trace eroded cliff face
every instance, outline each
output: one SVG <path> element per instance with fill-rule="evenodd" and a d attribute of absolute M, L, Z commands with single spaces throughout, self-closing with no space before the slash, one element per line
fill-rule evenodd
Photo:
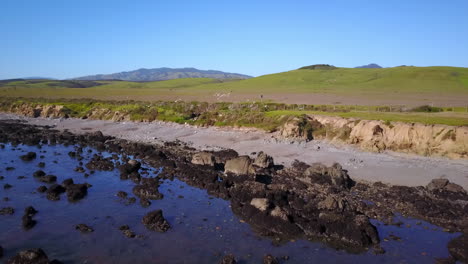
<path fill-rule="evenodd" d="M 69 109 L 68 109 L 61 105 L 43 105 L 39 104 L 35 105 L 26 103 L 18 105 L 13 105 L 7 110 L 10 112 L 30 117 L 57 118 L 63 117 L 68 118 L 69 116 Z M 92 111 L 85 116 L 81 117 L 84 119 L 105 120 L 111 120 L 116 122 L 125 121 L 130 121 L 131 119 L 130 115 L 125 113 L 120 112 L 102 108 L 104 109 L 96 109 Z M 141 120 L 144 121 L 149 121 L 147 120 Z"/>
<path fill-rule="evenodd" d="M 408 123 L 396 122 L 391 123 L 373 120 L 365 120 L 349 119 L 337 117 L 317 116 L 307 116 L 300 122 L 298 118 L 287 123 L 280 129 L 280 136 L 305 139 L 327 139 L 336 143 L 345 143 L 355 145 L 364 150 L 376 152 L 381 152 L 385 150 L 389 150 L 406 153 L 412 153 L 425 156 L 440 156 L 458 159 L 468 159 L 468 127 L 458 127 L 443 125 L 425 125 L 416 123 L 412 124 Z M 304 119 L 313 125 L 305 126 Z M 309 137 L 305 137 L 308 133 L 312 135 Z"/>

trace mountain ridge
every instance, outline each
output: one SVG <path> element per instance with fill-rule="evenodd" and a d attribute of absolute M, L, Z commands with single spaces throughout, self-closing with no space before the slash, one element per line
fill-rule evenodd
<path fill-rule="evenodd" d="M 109 74 L 98 74 L 72 78 L 72 80 L 91 80 L 95 81 L 100 80 L 114 80 L 135 81 L 140 82 L 157 81 L 187 78 L 202 78 L 225 79 L 245 79 L 252 78 L 252 76 L 236 73 L 232 73 L 215 70 L 200 70 L 192 67 L 176 68 L 160 67 L 162 68 L 153 68 L 149 69 L 145 68 L 129 71 L 125 71 Z"/>

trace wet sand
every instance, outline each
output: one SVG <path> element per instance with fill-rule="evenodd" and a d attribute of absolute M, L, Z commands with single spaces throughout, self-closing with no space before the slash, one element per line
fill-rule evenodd
<path fill-rule="evenodd" d="M 160 143 L 164 141 L 180 140 L 200 149 L 214 150 L 222 148 L 231 148 L 242 154 L 263 151 L 274 157 L 276 163 L 288 165 L 296 159 L 309 163 L 320 162 L 330 165 L 336 162 L 340 163 L 353 179 L 372 182 L 379 181 L 396 185 L 414 186 L 425 185 L 435 178 L 446 178 L 468 190 L 468 160 L 453 160 L 442 158 L 433 158 L 389 152 L 379 154 L 361 151 L 351 146 L 334 146 L 325 141 L 297 142 L 285 139 L 278 139 L 272 134 L 252 129 L 240 129 L 209 127 L 205 128 L 162 122 L 143 123 L 135 122 L 117 122 L 97 120 L 63 119 L 31 118 L 1 113 L 0 119 L 22 119 L 31 124 L 55 126 L 59 130 L 67 129 L 75 133 L 81 133 L 99 130 L 105 134 L 124 139 L 152 143 Z"/>

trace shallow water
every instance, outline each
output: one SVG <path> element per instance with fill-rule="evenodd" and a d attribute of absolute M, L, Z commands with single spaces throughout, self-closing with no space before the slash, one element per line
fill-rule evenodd
<path fill-rule="evenodd" d="M 206 191 L 192 187 L 176 179 L 172 181 L 166 180 L 159 188 L 165 199 L 154 201 L 149 208 L 142 208 L 138 202 L 129 205 L 115 194 L 119 191 L 125 191 L 132 197 L 133 182 L 120 180 L 118 170 L 107 172 L 97 171 L 88 178 L 73 170 L 78 164 L 77 160 L 68 156 L 67 152 L 75 150 L 73 146 L 43 146 L 40 150 L 38 147 L 5 145 L 5 149 L 0 149 L 0 175 L 5 176 L 4 180 L 0 182 L 0 208 L 10 206 L 15 208 L 15 215 L 0 215 L 0 244 L 5 251 L 4 261 L 20 250 L 39 247 L 43 249 L 51 259 L 58 259 L 66 263 L 217 263 L 223 255 L 231 253 L 242 263 L 262 263 L 261 259 L 266 253 L 278 257 L 289 256 L 289 260 L 281 260 L 285 263 L 431 263 L 435 258 L 448 257 L 447 242 L 458 235 L 444 232 L 439 228 L 424 222 L 418 224 L 418 220 L 398 217 L 403 223 L 402 227 L 384 225 L 376 221 L 372 221 L 377 227 L 386 253 L 382 255 L 374 255 L 371 251 L 361 254 L 350 254 L 344 251 L 331 248 L 321 243 L 302 240 L 292 241 L 278 245 L 269 238 L 262 238 L 255 234 L 248 224 L 232 213 L 229 201 L 211 197 Z M 38 169 L 37 164 L 41 161 L 46 162 L 46 167 L 41 169 L 48 174 L 56 175 L 59 183 L 68 178 L 73 178 L 76 184 L 86 182 L 93 184 L 84 200 L 71 204 L 62 193 L 60 201 L 48 201 L 45 194 L 35 193 L 36 188 L 41 185 L 47 185 L 36 180 L 32 175 Z M 165 217 L 172 227 L 167 233 L 149 232 L 140 221 L 147 212 L 162 208 Z M 21 218 L 24 208 L 31 205 L 39 211 L 34 218 L 38 222 L 34 228 L 28 231 L 23 230 L 21 226 Z M 126 238 L 118 228 L 122 225 L 129 225 L 132 231 L 144 238 Z M 82 222 L 94 228 L 94 233 L 82 234 L 73 228 Z M 38 157 L 30 162 L 24 162 L 18 157 L 29 151 L 37 152 Z M 83 164 L 85 165 L 94 152 L 88 153 L 85 148 Z M 384 240 L 391 234 L 401 237 L 402 241 Z M 4 190 L 3 185 L 8 183 L 14 186 L 10 189 Z M 154 176 L 157 170 L 149 167 L 150 176 Z M 5 170 L 8 166 L 16 167 L 11 171 Z M 11 201 L 4 201 L 2 197 L 9 197 Z M 17 179 L 18 176 L 26 176 L 26 179 Z"/>

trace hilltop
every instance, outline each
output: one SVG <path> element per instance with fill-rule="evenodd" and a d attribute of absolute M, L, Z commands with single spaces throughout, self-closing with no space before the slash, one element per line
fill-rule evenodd
<path fill-rule="evenodd" d="M 94 81 L 99 80 L 119 80 L 141 82 L 156 81 L 186 78 L 202 78 L 225 79 L 244 79 L 251 78 L 251 76 L 235 73 L 230 73 L 213 70 L 200 70 L 193 68 L 159 68 L 149 69 L 141 68 L 141 69 L 110 74 L 102 74 L 73 78 L 75 80 L 90 80 Z"/>
<path fill-rule="evenodd" d="M 383 68 L 383 67 L 377 64 L 373 63 L 371 63 L 371 64 L 354 67 L 357 68 Z"/>

